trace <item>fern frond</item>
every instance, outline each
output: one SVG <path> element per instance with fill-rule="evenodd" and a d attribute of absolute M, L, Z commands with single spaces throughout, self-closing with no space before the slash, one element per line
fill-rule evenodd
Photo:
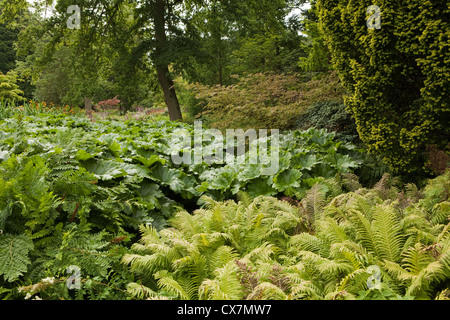
<path fill-rule="evenodd" d="M 171 268 L 171 262 L 165 256 L 161 254 L 145 255 L 144 256 L 133 254 L 126 254 L 122 259 L 123 263 L 130 265 L 132 272 L 138 272 L 152 276 L 155 271 L 159 270 L 165 270 Z"/>
<path fill-rule="evenodd" d="M 203 281 L 199 288 L 199 295 L 200 299 L 215 300 L 237 300 L 241 299 L 243 294 L 241 289 L 241 285 L 236 275 L 236 268 L 235 263 L 231 262 L 222 267 L 215 270 L 215 279 L 213 280 L 207 279 Z"/>
<path fill-rule="evenodd" d="M 369 276 L 365 268 L 361 268 L 353 271 L 354 272 L 349 273 L 341 280 L 337 286 L 336 291 L 341 292 L 343 291 L 356 293 L 360 291 L 366 290 L 367 286 L 367 280 Z"/>
<path fill-rule="evenodd" d="M 327 256 L 327 244 L 322 240 L 316 236 L 306 233 L 302 233 L 291 237 L 288 244 L 289 252 L 293 254 L 298 251 L 310 251 L 314 253 L 323 255 Z"/>
<path fill-rule="evenodd" d="M 433 261 L 433 258 L 424 250 L 422 243 L 416 243 L 415 247 L 411 247 L 404 253 L 404 257 L 402 263 L 403 268 L 413 275 L 418 275 L 427 265 Z"/>
<path fill-rule="evenodd" d="M 424 296 L 422 295 L 428 296 L 428 292 L 430 284 L 434 281 L 439 282 L 445 280 L 447 277 L 444 271 L 444 266 L 438 261 L 436 261 L 431 263 L 425 268 L 421 270 L 417 276 L 413 277 L 412 281 L 406 292 L 407 295 L 416 296 L 414 297 L 420 296 Z"/>
<path fill-rule="evenodd" d="M 137 283 L 132 282 L 127 285 L 127 292 L 133 297 L 142 300 L 142 299 L 146 299 L 158 297 L 158 293 L 154 291 L 149 288 Z"/>
<path fill-rule="evenodd" d="M 203 231 L 202 226 L 194 217 L 187 212 L 182 211 L 175 215 L 170 221 L 172 226 L 177 229 L 181 231 L 186 238 L 189 239 L 198 233 Z"/>
<path fill-rule="evenodd" d="M 31 262 L 29 257 L 29 253 L 34 247 L 32 240 L 25 235 L 19 235 L 17 236 L 9 234 L 2 234 L 0 237 L 0 275 L 3 275 L 5 281 L 10 282 L 15 280 L 26 272 L 28 266 Z"/>
<path fill-rule="evenodd" d="M 170 274 L 165 270 L 155 273 L 155 279 L 157 279 L 158 285 L 160 288 L 168 292 L 176 297 L 181 300 L 190 300 L 195 297 L 188 294 L 179 282 L 176 281 L 171 274 Z"/>
<path fill-rule="evenodd" d="M 290 294 L 286 297 L 287 299 L 292 300 L 306 299 L 313 300 L 321 300 L 323 299 L 322 292 L 323 292 L 321 288 L 316 286 L 311 280 L 304 280 L 299 283 L 292 286 Z"/>
<path fill-rule="evenodd" d="M 439 292 L 437 296 L 436 295 L 436 300 L 450 300 L 450 289 L 444 289 L 443 291 Z"/>
<path fill-rule="evenodd" d="M 285 292 L 274 284 L 267 282 L 263 282 L 258 285 L 253 291 L 253 292 L 248 295 L 247 299 L 250 300 L 286 300 L 287 296 Z"/>
<path fill-rule="evenodd" d="M 241 260 L 246 261 L 254 261 L 257 259 L 264 262 L 271 261 L 271 256 L 274 252 L 275 249 L 273 245 L 268 243 L 265 243 L 261 245 L 261 246 L 254 249 L 243 257 Z"/>
<path fill-rule="evenodd" d="M 349 238 L 347 231 L 349 228 L 349 224 L 344 222 L 345 223 L 340 223 L 334 219 L 330 217 L 325 217 L 317 222 L 318 227 L 317 232 L 331 243 L 339 243 L 348 240 Z"/>
<path fill-rule="evenodd" d="M 398 261 L 401 254 L 402 244 L 404 240 L 402 235 L 400 232 L 399 221 L 397 215 L 397 213 L 393 207 L 387 206 L 377 206 L 374 211 L 373 232 L 374 245 L 378 256 L 382 259 L 386 259 L 392 261 Z"/>
<path fill-rule="evenodd" d="M 340 261 L 327 259 L 323 259 L 321 263 L 319 264 L 318 268 L 322 275 L 323 275 L 327 277 L 336 277 L 341 274 L 346 274 L 350 273 L 354 270 L 352 266 L 352 265 L 345 261 Z"/>
<path fill-rule="evenodd" d="M 446 202 L 441 202 L 436 204 L 432 209 L 430 216 L 430 221 L 433 225 L 449 223 L 447 222 L 450 221 L 450 202 L 448 201 L 444 201 Z"/>
<path fill-rule="evenodd" d="M 363 214 L 356 210 L 350 209 L 349 212 L 351 215 L 349 218 L 354 226 L 356 233 L 356 239 L 369 251 L 376 253 L 376 249 L 374 233 L 372 229 L 372 226 L 370 222 Z"/>
<path fill-rule="evenodd" d="M 246 208 L 251 204 L 254 199 L 247 193 L 242 191 L 239 191 L 237 194 L 237 198 L 240 203 Z"/>
<path fill-rule="evenodd" d="M 335 243 L 331 246 L 330 255 L 332 257 L 335 259 L 342 259 L 346 260 L 351 263 L 352 267 L 357 270 L 363 267 L 367 263 L 368 259 L 367 254 L 362 255 L 355 251 L 349 249 L 349 245 L 350 241 L 347 241 L 343 243 Z M 357 249 L 363 249 L 362 247 Z"/>
<path fill-rule="evenodd" d="M 423 198 L 423 194 L 421 191 L 415 184 L 410 183 L 405 185 L 406 194 L 409 203 L 415 203 L 419 201 L 419 200 Z"/>
<path fill-rule="evenodd" d="M 301 202 L 301 206 L 303 209 L 303 214 L 309 217 L 311 224 L 320 219 L 322 210 L 326 203 L 326 193 L 322 184 L 316 183 L 306 194 L 305 198 Z"/>

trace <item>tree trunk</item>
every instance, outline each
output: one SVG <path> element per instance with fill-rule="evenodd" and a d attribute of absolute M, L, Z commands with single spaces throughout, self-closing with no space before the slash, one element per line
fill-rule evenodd
<path fill-rule="evenodd" d="M 159 82 L 162 88 L 164 95 L 166 104 L 168 108 L 169 116 L 171 121 L 174 121 L 182 119 L 181 110 L 174 86 L 174 83 L 170 75 L 167 61 L 157 61 L 163 57 L 167 46 L 167 38 L 165 28 L 165 7 L 166 3 L 165 0 L 155 0 L 154 5 L 154 17 L 153 15 L 155 33 L 156 47 L 156 63 Z"/>

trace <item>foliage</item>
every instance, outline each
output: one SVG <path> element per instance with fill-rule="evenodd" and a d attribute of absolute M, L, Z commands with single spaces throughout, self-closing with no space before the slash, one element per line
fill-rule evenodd
<path fill-rule="evenodd" d="M 48 104 L 48 106 L 46 102 L 25 101 L 20 105 L 13 101 L 9 100 L 0 101 L 0 120 L 8 118 L 30 116 L 36 116 L 40 114 L 55 115 L 66 114 L 76 116 L 81 116 L 79 109 L 73 108 L 67 105 L 65 106 L 56 106 L 52 103 Z"/>
<path fill-rule="evenodd" d="M 185 16 L 186 30 L 185 38 L 177 43 L 189 44 L 176 52 L 176 68 L 189 82 L 198 82 L 204 85 L 230 85 L 234 83 L 233 75 L 237 74 L 273 72 L 293 72 L 298 71 L 297 65 L 298 57 L 305 54 L 298 44 L 303 40 L 299 33 L 300 27 L 297 17 L 287 18 L 294 3 L 302 1 L 268 0 L 238 2 L 213 0 L 206 4 L 198 1 L 185 1 L 182 11 Z"/>
<path fill-rule="evenodd" d="M 116 263 L 125 249 L 114 242 L 118 234 L 127 235 L 118 225 L 108 227 L 100 224 L 93 219 L 89 219 L 89 214 L 84 206 L 88 199 L 75 203 L 72 199 L 81 195 L 90 195 L 89 182 L 81 182 L 76 185 L 76 190 L 71 187 L 77 180 L 67 181 L 65 187 L 63 181 L 57 181 L 55 171 L 63 169 L 55 167 L 52 171 L 38 155 L 23 160 L 13 156 L 3 162 L 0 168 L 1 173 L 0 186 L 1 193 L 0 204 L 1 209 L 0 222 L 1 257 L 0 274 L 4 274 L 4 281 L 0 279 L 0 285 L 5 288 L 13 289 L 7 294 L 11 298 L 18 298 L 26 294 L 30 296 L 39 293 L 40 297 L 46 299 L 75 298 L 104 299 L 127 298 L 123 289 L 128 280 L 126 270 L 121 271 L 120 265 Z M 84 281 L 95 282 L 85 286 L 73 297 L 66 286 L 66 270 L 71 264 L 81 268 Z M 64 199 L 58 196 L 59 192 L 70 192 Z M 89 178 L 87 174 L 80 174 L 77 178 Z M 45 278 L 57 279 L 46 284 Z M 73 223 L 75 216 L 79 217 L 78 223 Z M 71 217 L 67 216 L 67 211 L 72 211 Z M 118 288 L 109 288 L 115 283 Z M 98 227 L 104 230 L 99 232 Z M 92 224 L 86 220 L 92 220 Z"/>
<path fill-rule="evenodd" d="M 203 194 L 220 200 L 232 197 L 240 190 L 245 190 L 254 195 L 261 193 L 277 195 L 282 194 L 301 197 L 311 182 L 314 175 L 328 177 L 340 172 L 347 172 L 359 166 L 358 156 L 351 145 L 334 141 L 334 135 L 321 130 L 297 131 L 280 136 L 281 164 L 277 171 L 267 176 L 262 176 L 263 163 L 248 166 L 236 163 L 205 162 L 200 165 L 176 164 L 172 162 L 172 155 L 181 148 L 178 131 L 183 129 L 194 135 L 193 126 L 167 121 L 154 122 L 118 121 L 91 121 L 87 117 L 59 114 L 42 104 L 30 103 L 23 109 L 8 104 L 9 113 L 0 122 L 0 225 L 3 241 L 9 243 L 17 258 L 3 260 L 1 272 L 6 278 L 0 285 L 8 290 L 8 298 L 28 294 L 43 298 L 110 299 L 130 297 L 122 290 L 131 276 L 117 265 L 126 248 L 122 243 L 132 240 L 140 225 L 150 225 L 157 230 L 163 229 L 176 210 L 195 207 Z M 66 270 L 71 265 L 79 266 L 83 273 L 83 289 L 75 294 L 65 288 Z M 41 280 L 54 277 L 52 286 Z M 1 256 L 10 257 L 11 251 L 4 250 Z M 222 152 L 226 155 L 226 146 L 222 145 Z M 206 141 L 202 148 L 209 148 Z M 22 289 L 17 291 L 19 283 Z M 197 152 L 197 147 L 191 150 Z"/>
<path fill-rule="evenodd" d="M 308 36 L 303 45 L 307 53 L 307 57 L 299 57 L 299 66 L 302 71 L 311 72 L 326 72 L 331 70 L 330 57 L 329 58 L 330 53 L 325 43 L 323 34 L 320 29 L 320 23 L 310 20 L 305 20 L 305 32 Z"/>
<path fill-rule="evenodd" d="M 307 112 L 299 117 L 297 121 L 297 128 L 300 130 L 305 130 L 312 127 L 319 129 L 325 127 L 328 131 L 336 133 L 336 138 L 340 140 L 347 141 L 357 144 L 360 143 L 359 137 L 354 120 L 346 110 L 344 103 L 324 101 L 325 102 L 320 102 L 310 107 Z"/>
<path fill-rule="evenodd" d="M 206 299 L 231 298 L 265 299 L 340 298 L 338 283 L 345 289 L 347 298 L 406 297 L 426 297 L 445 296 L 441 289 L 448 271 L 440 265 L 446 263 L 448 204 L 448 174 L 431 181 L 422 191 L 409 184 L 401 194 L 399 182 L 386 176 L 371 190 L 364 189 L 352 171 L 361 167 L 358 152 L 352 144 L 335 141 L 333 133 L 315 129 L 287 132 L 279 136 L 279 167 L 276 173 L 263 177 L 261 164 L 222 163 L 217 161 L 199 164 L 175 164 L 172 159 L 174 150 L 190 150 L 179 137 L 180 128 L 194 135 L 194 126 L 174 122 L 91 121 L 87 118 L 64 115 L 13 113 L 11 118 L 4 118 L 0 124 L 0 240 L 3 244 L 0 285 L 6 298 L 79 299 L 130 299 L 154 297 Z M 389 288 L 380 296 L 367 293 L 363 287 L 368 275 L 365 268 L 373 264 L 380 265 Z M 429 270 L 412 278 L 410 285 L 394 279 L 406 277 L 399 268 L 409 271 L 405 255 L 415 253 L 410 249 L 430 254 L 418 268 Z M 81 289 L 73 291 L 67 288 L 68 266 L 78 266 L 81 271 Z M 337 249 L 341 239 L 345 247 L 364 257 L 361 267 Z M 226 154 L 226 147 L 203 141 L 201 148 L 217 148 Z M 146 235 L 140 244 L 133 244 L 139 229 Z M 185 210 L 195 210 L 200 205 L 204 207 L 191 216 Z M 137 263 L 131 270 L 120 261 Z M 194 154 L 201 147 L 197 144 L 190 149 Z M 273 146 L 273 137 L 269 137 L 269 151 Z M 285 197 L 281 202 L 269 196 Z M 241 202 L 228 200 L 237 195 Z M 333 238 L 334 229 L 342 238 Z M 144 252 L 142 265 L 137 262 Z"/>
<path fill-rule="evenodd" d="M 142 239 L 131 247 L 134 253 L 124 255 L 123 260 L 135 274 L 142 276 L 143 282 L 128 284 L 128 292 L 138 298 L 207 299 L 365 299 L 432 299 L 444 296 L 450 282 L 450 245 L 448 200 L 450 195 L 441 187 L 448 186 L 450 170 L 444 176 L 430 182 L 425 193 L 418 197 L 417 190 L 411 185 L 406 186 L 406 194 L 397 188 L 398 181 L 387 175 L 371 190 L 354 185 L 354 191 L 336 196 L 325 192 L 327 184 L 316 184 L 296 207 L 270 197 L 259 196 L 253 200 L 244 194 L 239 202 L 229 201 L 220 203 L 208 198 L 204 199 L 205 207 L 191 214 L 181 211 L 171 221 L 171 227 L 159 232 L 151 227 L 141 227 Z M 370 266 L 378 266 L 380 287 L 368 288 Z M 433 205 L 429 201 L 437 196 L 439 201 Z"/>
<path fill-rule="evenodd" d="M 17 79 L 17 75 L 13 72 L 9 71 L 6 75 L 0 72 L 0 100 L 9 100 L 20 101 L 24 100 L 23 95 L 23 91 L 19 89 L 19 87 L 16 83 Z"/>
<path fill-rule="evenodd" d="M 342 101 L 343 90 L 335 74 L 326 74 L 307 81 L 302 81 L 301 76 L 297 74 L 293 75 L 265 74 L 251 74 L 238 78 L 238 83 L 230 86 L 217 86 L 211 87 L 198 84 L 191 86 L 197 100 L 205 111 L 200 115 L 210 126 L 221 129 L 226 128 L 241 128 L 245 129 L 252 128 L 274 128 L 282 130 L 291 129 L 295 126 L 295 122 L 311 105 L 324 101 Z"/>
<path fill-rule="evenodd" d="M 0 72 L 5 74 L 9 71 L 14 68 L 15 64 L 15 53 L 13 45 L 13 41 L 15 40 L 17 36 L 18 30 L 13 29 L 9 28 L 4 24 L 0 22 Z"/>
<path fill-rule="evenodd" d="M 381 29 L 370 29 L 365 25 L 368 18 L 367 9 L 371 2 L 360 0 L 351 2 L 338 0 L 317 0 L 318 15 L 333 58 L 333 64 L 349 93 L 345 103 L 356 122 L 361 139 L 373 150 L 382 154 L 385 161 L 395 173 L 416 175 L 428 170 L 424 165 L 427 161 L 426 149 L 427 145 L 434 145 L 440 150 L 448 154 L 450 101 L 448 63 L 449 28 L 448 23 L 449 7 L 445 2 L 401 1 L 394 2 L 381 0 L 375 3 L 381 9 Z"/>
<path fill-rule="evenodd" d="M 266 176 L 262 173 L 266 166 L 261 160 L 264 154 L 258 153 L 259 162 L 250 165 L 249 150 L 250 144 L 246 146 L 246 154 L 237 154 L 235 149 L 233 161 L 226 161 L 228 153 L 227 140 L 222 144 L 215 145 L 210 139 L 206 139 L 208 132 L 199 128 L 205 138 L 201 145 L 192 147 L 184 145 L 186 141 L 180 141 L 179 132 L 183 130 L 189 133 L 192 144 L 195 131 L 193 126 L 185 124 L 172 124 L 168 122 L 103 121 L 93 122 L 84 117 L 74 117 L 41 114 L 31 117 L 23 117 L 35 113 L 24 113 L 0 123 L 0 129 L 3 133 L 0 146 L 4 159 L 14 156 L 25 157 L 32 155 L 38 155 L 46 161 L 57 166 L 64 162 L 61 174 L 67 174 L 84 169 L 93 174 L 92 181 L 98 180 L 105 181 L 95 187 L 120 188 L 138 183 L 141 187 L 159 184 L 163 193 L 168 197 L 184 204 L 195 203 L 204 193 L 220 200 L 231 197 L 240 189 L 246 190 L 252 193 L 264 192 L 275 195 L 280 193 L 291 196 L 296 194 L 299 198 L 309 185 L 308 179 L 322 177 L 330 177 L 340 172 L 346 173 L 360 166 L 360 155 L 352 144 L 337 142 L 333 133 L 329 133 L 324 130 L 311 129 L 305 132 L 295 131 L 279 135 L 279 150 L 270 144 L 272 138 L 268 136 L 268 155 L 277 153 L 279 164 L 274 172 Z M 185 163 L 180 165 L 173 163 L 172 157 L 180 152 L 191 152 L 191 157 L 198 152 L 205 156 L 213 149 L 222 153 L 222 157 L 207 163 L 204 158 L 201 164 Z M 262 143 L 266 138 L 257 136 L 253 144 Z M 151 201 L 155 209 L 161 209 L 159 202 Z M 165 203 L 168 199 L 161 194 L 158 198 Z M 242 156 L 243 163 L 238 163 L 236 156 Z M 237 144 L 235 137 L 231 136 L 233 145 Z M 135 195 L 137 191 L 133 186 L 131 193 Z"/>

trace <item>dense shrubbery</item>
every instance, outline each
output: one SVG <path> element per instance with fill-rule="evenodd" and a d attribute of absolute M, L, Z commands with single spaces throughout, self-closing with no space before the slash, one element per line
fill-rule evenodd
<path fill-rule="evenodd" d="M 18 88 L 20 87 L 16 84 L 17 82 L 17 75 L 13 72 L 9 72 L 6 74 L 2 74 L 4 73 L 0 72 L 0 100 L 11 100 L 20 101 L 24 100 L 23 96 L 24 92 L 23 91 Z"/>
<path fill-rule="evenodd" d="M 48 1 L 36 0 L 32 11 L 25 0 L 0 0 L 0 48 L 0 105 L 0 299 L 93 300 L 132 299 L 232 299 L 254 300 L 277 299 L 319 300 L 358 299 L 450 299 L 450 158 L 448 48 L 448 5 L 438 1 L 374 1 L 381 10 L 381 28 L 371 30 L 367 23 L 369 1 L 310 0 L 311 9 L 304 9 L 305 1 L 278 0 L 238 1 L 102 1 L 84 0 L 81 28 L 66 31 L 67 1 L 58 1 L 47 19 Z M 301 15 L 291 10 L 301 4 Z"/>
<path fill-rule="evenodd" d="M 337 102 L 324 101 L 313 105 L 309 108 L 307 112 L 299 117 L 297 123 L 297 128 L 300 130 L 306 130 L 311 127 L 318 128 L 325 128 L 331 132 L 335 132 L 337 139 L 354 143 L 361 143 L 356 127 L 355 121 L 347 111 L 345 106 L 343 103 Z"/>
<path fill-rule="evenodd" d="M 195 93 L 195 99 L 190 100 L 196 105 L 200 105 L 203 112 L 201 116 L 210 126 L 221 129 L 226 128 L 241 128 L 245 129 L 252 128 L 277 128 L 282 130 L 295 128 L 296 120 L 312 105 L 322 102 L 342 102 L 342 95 L 343 91 L 336 74 L 325 74 L 313 79 L 298 75 L 256 74 L 249 74 L 244 77 L 239 78 L 236 84 L 228 86 L 217 86 L 211 87 L 198 84 L 189 86 Z"/>
<path fill-rule="evenodd" d="M 373 150 L 382 154 L 386 162 L 395 173 L 416 175 L 425 171 L 436 174 L 430 161 L 430 155 L 426 148 L 431 145 L 446 154 L 445 161 L 449 161 L 450 90 L 448 64 L 449 29 L 448 20 L 450 9 L 445 1 L 393 1 L 380 0 L 375 3 L 381 10 L 381 29 L 369 30 L 366 25 L 368 1 L 359 0 L 350 2 L 342 0 L 317 0 L 317 10 L 333 59 L 333 63 L 349 93 L 345 102 L 355 119 L 361 139 Z"/>
<path fill-rule="evenodd" d="M 174 165 L 170 157 L 182 148 L 176 130 L 183 129 L 193 133 L 193 126 L 165 121 L 151 123 L 128 121 L 106 121 L 92 122 L 88 118 L 63 115 L 39 114 L 32 116 L 34 108 L 23 111 L 19 108 L 10 110 L 18 114 L 0 121 L 0 230 L 0 241 L 12 250 L 2 251 L 0 287 L 12 297 L 17 297 L 17 285 L 25 286 L 28 293 L 42 291 L 41 297 L 52 298 L 43 291 L 48 285 L 40 280 L 47 278 L 56 278 L 59 289 L 53 294 L 67 299 L 71 297 L 63 281 L 68 265 L 78 265 L 82 270 L 84 280 L 87 284 L 77 297 L 88 299 L 111 299 L 128 297 L 124 290 L 131 275 L 116 265 L 127 248 L 121 244 L 134 240 L 139 226 L 149 224 L 161 230 L 177 210 L 195 208 L 200 197 L 204 194 L 219 200 L 231 198 L 241 189 L 251 194 L 288 195 L 300 198 L 319 177 L 330 177 L 339 172 L 347 172 L 359 166 L 358 154 L 351 145 L 333 141 L 334 135 L 318 130 L 289 133 L 280 137 L 280 166 L 278 171 L 268 176 L 260 175 L 264 165 L 223 164 L 217 163 L 197 165 Z M 217 146 L 225 152 L 224 146 Z"/>

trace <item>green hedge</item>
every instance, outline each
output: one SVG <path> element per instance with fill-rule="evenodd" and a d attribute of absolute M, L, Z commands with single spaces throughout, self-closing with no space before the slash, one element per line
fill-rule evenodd
<path fill-rule="evenodd" d="M 361 139 L 373 150 L 385 155 L 384 159 L 394 172 L 400 174 L 437 173 L 430 158 L 430 153 L 426 151 L 427 147 L 434 146 L 448 158 L 449 142 L 450 98 L 449 48 L 449 19 L 450 9 L 445 1 L 404 0 L 400 1 L 376 0 L 357 0 L 349 2 L 342 0 L 318 0 L 316 4 L 321 22 L 332 56 L 333 62 L 345 87 L 351 94 L 344 100 L 355 119 Z M 366 13 L 369 5 L 377 5 L 381 11 L 381 29 L 369 29 L 365 23 L 371 14 Z"/>

